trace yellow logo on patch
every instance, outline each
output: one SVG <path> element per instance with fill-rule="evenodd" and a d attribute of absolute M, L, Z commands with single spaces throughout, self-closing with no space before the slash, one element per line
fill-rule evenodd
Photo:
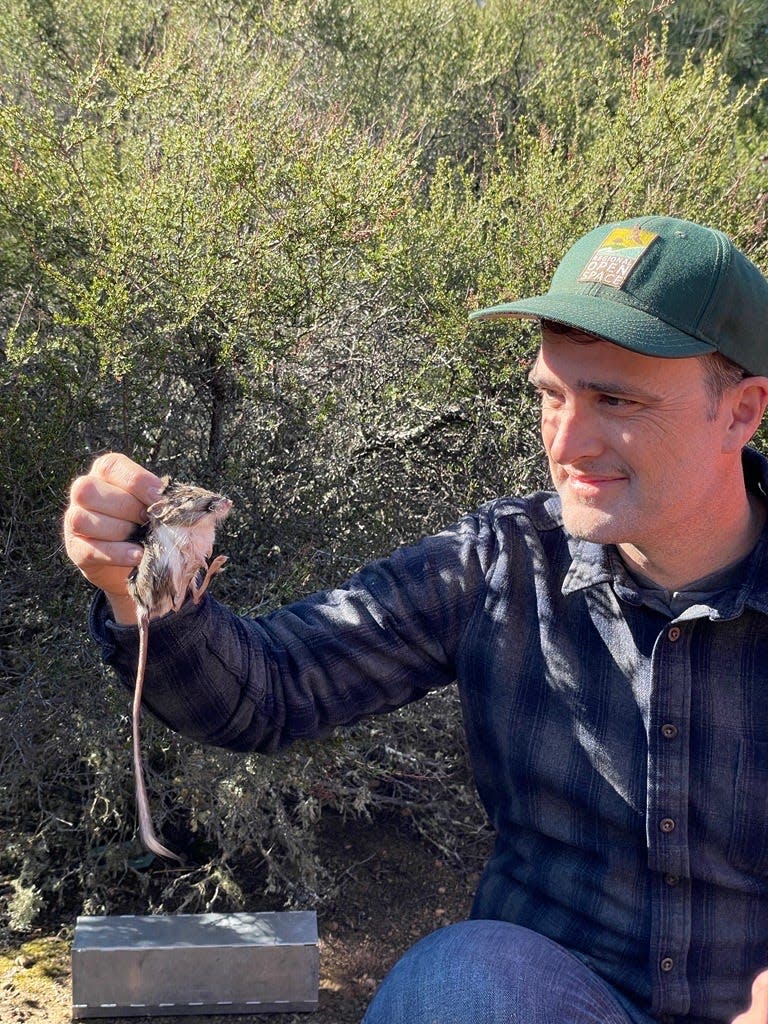
<path fill-rule="evenodd" d="M 616 228 L 609 233 L 589 260 L 577 281 L 604 284 L 619 289 L 626 281 L 635 265 L 658 236 L 654 233 L 635 226 L 627 228 Z"/>

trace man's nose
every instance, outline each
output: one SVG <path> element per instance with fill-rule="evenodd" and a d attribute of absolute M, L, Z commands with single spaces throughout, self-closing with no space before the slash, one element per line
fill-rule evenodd
<path fill-rule="evenodd" d="M 560 465 L 572 465 L 586 458 L 596 458 L 604 451 L 604 443 L 601 438 L 596 416 L 589 411 L 579 407 L 566 405 L 545 415 L 543 426 L 543 439 L 550 458 Z"/>

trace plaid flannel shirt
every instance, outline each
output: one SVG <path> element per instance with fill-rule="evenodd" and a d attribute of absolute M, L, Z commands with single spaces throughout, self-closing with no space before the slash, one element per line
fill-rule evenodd
<path fill-rule="evenodd" d="M 496 831 L 495 847 L 478 888 L 472 916 L 514 921 L 545 934 L 580 957 L 639 1009 L 663 1021 L 684 1020 L 692 1024 L 729 1021 L 747 1002 L 752 976 L 768 962 L 768 529 L 747 560 L 738 583 L 672 618 L 645 602 L 642 589 L 627 573 L 616 549 L 571 538 L 564 530 L 556 494 L 495 500 L 449 529 L 366 567 L 340 588 L 306 598 L 255 620 L 238 617 L 211 598 L 153 623 L 144 700 L 158 718 L 190 738 L 236 750 L 268 751 L 413 701 L 435 687 L 458 682 L 476 785 Z M 113 624 L 101 595 L 93 604 L 90 629 L 126 685 L 133 685 L 137 631 Z M 743 456 L 748 487 L 768 494 L 768 462 L 748 448 Z"/>

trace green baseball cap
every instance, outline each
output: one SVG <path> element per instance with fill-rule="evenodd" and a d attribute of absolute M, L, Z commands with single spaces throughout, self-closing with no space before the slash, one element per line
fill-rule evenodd
<path fill-rule="evenodd" d="M 546 319 L 579 329 L 640 353 L 670 358 L 693 356 L 719 351 L 752 375 L 768 375 L 768 281 L 754 264 L 720 231 L 671 217 L 655 216 L 629 219 L 600 226 L 579 239 L 564 256 L 554 275 L 548 293 L 479 310 L 469 315 L 474 321 L 509 317 Z"/>

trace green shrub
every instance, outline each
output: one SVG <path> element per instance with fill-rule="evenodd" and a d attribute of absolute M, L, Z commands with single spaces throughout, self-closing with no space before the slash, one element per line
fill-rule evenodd
<path fill-rule="evenodd" d="M 4 869 L 17 880 L 5 916 L 18 929 L 57 901 L 89 910 L 243 906 L 266 890 L 292 904 L 314 902 L 334 885 L 314 849 L 315 824 L 326 808 L 349 816 L 408 806 L 412 825 L 450 857 L 468 857 L 484 827 L 468 773 L 457 697 L 452 691 L 272 759 L 203 750 L 147 721 L 145 742 L 155 814 L 168 838 L 192 849 L 197 866 L 178 874 L 149 863 L 134 836 L 127 695 L 115 687 L 85 636 L 86 588 L 62 555 L 59 530 L 69 480 L 101 450 L 117 447 L 160 470 L 227 490 L 237 504 L 220 541 L 232 560 L 214 592 L 248 615 L 340 581 L 363 562 L 443 525 L 495 494 L 545 485 L 535 409 L 524 380 L 537 337 L 530 323 L 467 325 L 471 308 L 542 289 L 569 243 L 599 221 L 653 211 L 698 219 L 726 229 L 763 267 L 767 265 L 763 172 L 765 99 L 759 80 L 761 13 L 742 4 L 743 20 L 728 19 L 726 5 L 648 6 L 632 0 L 572 4 L 401 0 L 187 2 L 14 0 L 0 28 L 0 518 L 6 563 L 0 599 L 0 771 Z"/>

